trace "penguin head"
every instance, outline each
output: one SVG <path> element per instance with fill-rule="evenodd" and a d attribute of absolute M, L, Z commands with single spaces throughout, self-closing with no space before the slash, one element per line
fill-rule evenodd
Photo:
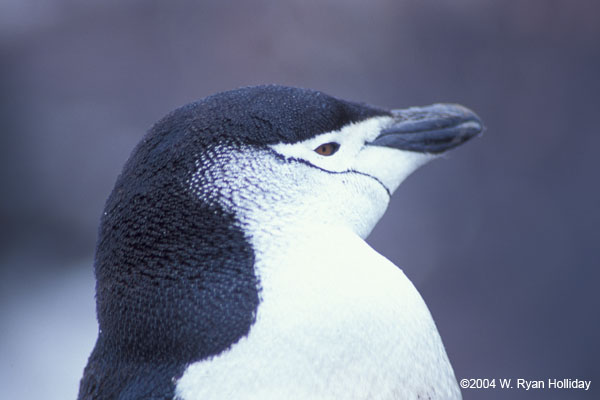
<path fill-rule="evenodd" d="M 203 132 L 210 131 L 213 141 L 197 150 L 194 155 L 196 170 L 190 182 L 190 189 L 201 199 L 215 198 L 245 222 L 276 231 L 289 227 L 326 225 L 349 229 L 365 238 L 383 214 L 394 191 L 409 174 L 439 154 L 464 142 L 481 131 L 481 122 L 475 114 L 462 106 L 443 104 L 399 110 L 389 110 L 341 100 L 316 91 L 276 86 L 262 86 L 241 89 L 211 97 L 197 107 L 212 112 L 210 129 L 199 127 Z"/>

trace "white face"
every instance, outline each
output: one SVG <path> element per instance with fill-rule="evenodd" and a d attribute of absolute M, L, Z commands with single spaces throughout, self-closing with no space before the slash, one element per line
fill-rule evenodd
<path fill-rule="evenodd" d="M 327 171 L 339 173 L 347 173 L 356 172 L 371 176 L 384 186 L 391 195 L 408 175 L 434 157 L 429 154 L 399 150 L 385 147 L 369 145 L 380 133 L 384 129 L 391 125 L 394 120 L 390 117 L 376 117 L 357 123 L 348 125 L 337 131 L 324 133 L 302 142 L 290 144 L 277 144 L 271 146 L 276 152 L 286 157 L 304 160 L 315 166 Z M 324 155 L 323 150 L 331 150 L 332 147 L 322 148 L 323 145 L 328 146 L 332 145 L 336 151 L 330 155 Z"/>
<path fill-rule="evenodd" d="M 200 196 L 216 198 L 225 207 L 234 212 L 250 231 L 273 234 L 295 228 L 306 231 L 314 228 L 322 231 L 323 227 L 349 229 L 365 239 L 385 212 L 391 195 L 408 175 L 434 156 L 366 144 L 376 138 L 381 131 L 393 123 L 392 117 L 375 117 L 298 143 L 270 145 L 270 150 L 217 148 L 213 149 L 214 155 L 205 157 L 221 161 L 208 170 L 199 169 L 190 182 L 191 189 Z M 216 197 L 215 193 L 201 194 L 201 187 L 207 187 L 209 181 L 211 189 L 220 192 Z M 200 158 L 198 166 L 206 163 Z"/>
<path fill-rule="evenodd" d="M 394 122 L 392 117 L 375 117 L 364 121 L 346 126 L 338 131 L 328 132 L 299 143 L 271 145 L 272 149 L 289 160 L 301 160 L 312 166 L 314 181 L 318 184 L 309 192 L 319 197 L 318 192 L 332 192 L 326 198 L 339 207 L 348 207 L 347 212 L 334 212 L 342 214 L 341 218 L 346 220 L 354 231 L 364 238 L 368 235 L 387 207 L 391 195 L 408 175 L 435 156 L 428 154 L 406 151 L 385 147 L 369 145 L 382 131 Z M 323 175 L 319 179 L 316 175 Z M 308 185 L 310 180 L 304 182 Z"/>

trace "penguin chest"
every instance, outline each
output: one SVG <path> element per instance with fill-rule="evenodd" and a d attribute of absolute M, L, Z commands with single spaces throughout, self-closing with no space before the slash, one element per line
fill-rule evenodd
<path fill-rule="evenodd" d="M 402 271 L 367 245 L 362 239 L 349 232 L 322 232 L 308 239 L 285 242 L 270 242 L 264 246 L 255 244 L 255 248 L 265 249 L 256 253 L 256 269 L 261 285 L 261 300 L 255 322 L 248 335 L 219 355 L 190 365 L 176 386 L 180 399 L 255 399 L 276 398 L 299 399 L 362 399 L 459 398 L 460 394 L 442 343 L 432 318 L 421 297 Z M 268 248 L 275 243 L 277 248 Z"/>

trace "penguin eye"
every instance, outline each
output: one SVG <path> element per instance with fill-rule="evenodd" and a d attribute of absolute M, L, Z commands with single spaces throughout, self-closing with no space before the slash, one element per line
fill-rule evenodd
<path fill-rule="evenodd" d="M 325 156 L 330 156 L 337 152 L 340 146 L 339 144 L 334 142 L 329 142 L 331 143 L 327 143 L 319 145 L 314 151 L 320 155 Z"/>

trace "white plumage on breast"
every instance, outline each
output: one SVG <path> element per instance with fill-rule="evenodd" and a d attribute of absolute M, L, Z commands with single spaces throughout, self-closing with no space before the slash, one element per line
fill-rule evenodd
<path fill-rule="evenodd" d="M 179 396 L 184 400 L 229 398 L 223 391 L 238 399 L 292 398 L 303 399 L 324 398 L 363 399 L 460 398 L 459 390 L 439 335 L 427 307 L 414 287 L 401 270 L 376 252 L 354 233 L 315 225 L 310 235 L 299 237 L 290 233 L 288 243 L 279 241 L 258 254 L 257 263 L 262 288 L 257 320 L 248 336 L 221 355 L 190 367 L 177 385 Z"/>

